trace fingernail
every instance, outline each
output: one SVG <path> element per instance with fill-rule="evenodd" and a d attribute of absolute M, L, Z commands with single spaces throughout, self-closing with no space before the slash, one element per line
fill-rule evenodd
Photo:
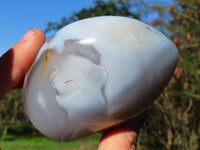
<path fill-rule="evenodd" d="M 35 32 L 34 29 L 32 29 L 28 31 L 23 37 L 20 41 L 23 42 L 21 41 L 25 41 L 29 39 L 30 39 Z"/>

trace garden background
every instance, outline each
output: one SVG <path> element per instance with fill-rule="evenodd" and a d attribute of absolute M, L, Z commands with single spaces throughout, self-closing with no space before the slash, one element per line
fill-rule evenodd
<path fill-rule="evenodd" d="M 200 0 L 127 0 L 95 0 L 92 5 L 73 12 L 69 15 L 63 14 L 63 18 L 60 18 L 60 21 L 49 20 L 46 24 L 45 31 L 48 38 L 63 26 L 78 20 L 90 17 L 106 15 L 116 15 L 139 19 L 153 26 L 168 36 L 178 47 L 180 56 L 178 65 L 167 87 L 158 99 L 151 105 L 147 109 L 148 115 L 142 127 L 141 127 L 137 145 L 137 150 L 152 150 L 156 149 L 163 150 L 200 150 L 200 76 Z M 8 93 L 0 102 L 0 148 L 7 150 L 47 150 L 90 150 L 97 149 L 98 143 L 100 139 L 101 135 L 100 133 L 77 141 L 60 143 L 49 140 L 39 133 L 33 126 L 28 119 L 24 111 L 22 97 L 22 89 L 15 89 Z"/>

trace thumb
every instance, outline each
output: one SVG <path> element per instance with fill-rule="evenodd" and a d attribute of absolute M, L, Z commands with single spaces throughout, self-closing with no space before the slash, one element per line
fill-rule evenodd
<path fill-rule="evenodd" d="M 24 36 L 19 43 L 16 44 L 1 57 L 0 58 L 0 72 L 1 70 L 0 77 L 0 99 L 4 94 L 17 85 L 18 82 L 22 79 L 25 74 L 29 69 L 34 61 L 35 58 L 38 52 L 42 45 L 45 41 L 45 36 L 44 32 L 39 29 L 32 29 L 27 32 Z"/>

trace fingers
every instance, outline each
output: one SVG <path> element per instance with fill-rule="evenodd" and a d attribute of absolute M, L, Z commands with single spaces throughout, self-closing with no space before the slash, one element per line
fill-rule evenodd
<path fill-rule="evenodd" d="M 0 84 L 1 82 L 0 89 L 0 99 L 4 94 L 17 85 L 20 80 L 22 80 L 25 74 L 29 69 L 34 61 L 35 58 L 40 48 L 45 41 L 45 36 L 44 32 L 39 29 L 33 29 L 28 32 L 25 35 L 21 40 L 20 42 L 16 44 L 9 50 L 0 58 L 0 72 L 1 70 L 0 79 Z"/>
<path fill-rule="evenodd" d="M 113 131 L 113 130 L 106 133 L 104 135 L 100 143 L 98 150 L 130 150 L 135 150 L 135 147 L 137 139 L 137 132 L 132 130 L 128 129 L 121 127 L 123 128 L 118 128 Z"/>
<path fill-rule="evenodd" d="M 100 143 L 99 146 L 98 150 L 112 150 L 110 149 L 119 150 L 135 150 L 136 148 L 137 138 L 139 129 L 143 121 L 145 116 L 145 112 L 143 112 L 136 117 L 127 121 L 120 125 L 107 131 L 104 133 Z"/>

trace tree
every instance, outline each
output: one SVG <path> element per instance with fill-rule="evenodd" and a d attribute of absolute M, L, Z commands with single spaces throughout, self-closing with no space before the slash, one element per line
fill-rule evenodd
<path fill-rule="evenodd" d="M 0 102 L 0 120 L 3 120 L 0 123 L 1 123 L 1 127 L 2 133 L 1 138 L 4 139 L 10 126 L 14 124 L 15 121 L 17 116 L 20 112 L 20 107 L 23 106 L 22 103 L 21 99 L 22 99 L 21 95 L 21 91 L 19 90 L 13 90 L 13 91 L 5 96 Z"/>
<path fill-rule="evenodd" d="M 31 134 L 37 135 L 35 134 L 40 135 L 40 134 L 33 126 L 30 122 L 24 110 L 22 98 L 22 89 L 14 89 L 5 95 L 0 101 L 0 137 L 1 139 L 5 139 L 7 134 L 10 134 L 18 136 L 21 135 L 33 135 Z"/>
<path fill-rule="evenodd" d="M 159 147 L 163 149 L 172 150 L 196 150 L 200 149 L 199 143 L 200 141 L 200 124 L 199 120 L 200 116 L 200 52 L 200 27 L 199 29 L 200 21 L 200 0 L 175 0 L 173 5 L 169 6 L 165 9 L 161 9 L 162 12 L 167 10 L 173 19 L 165 26 L 169 30 L 168 34 L 177 46 L 179 49 L 179 63 L 174 75 L 167 88 L 160 97 L 154 104 L 154 106 L 150 108 L 152 114 L 148 116 L 147 120 L 155 120 L 153 121 L 147 121 L 142 136 L 148 135 L 148 138 L 140 143 L 146 147 Z M 156 19 L 152 21 L 152 25 L 157 25 L 161 26 L 166 25 Z"/>
<path fill-rule="evenodd" d="M 200 25 L 200 0 L 175 0 L 168 2 L 162 0 L 158 1 L 152 0 L 147 1 L 143 0 L 130 0 L 118 1 L 110 0 L 106 2 L 98 0 L 93 8 L 84 9 L 77 13 L 75 13 L 68 19 L 64 19 L 59 23 L 49 24 L 47 30 L 58 29 L 64 25 L 83 18 L 101 15 L 119 15 L 138 18 L 139 16 L 146 22 L 150 22 L 154 26 L 169 36 L 177 46 L 180 54 L 178 67 L 177 68 L 172 79 L 163 93 L 153 105 L 149 107 L 149 115 L 141 132 L 138 144 L 138 149 L 155 149 L 155 148 L 171 150 L 176 149 L 184 150 L 189 149 L 196 150 L 200 148 L 199 145 L 200 126 L 199 119 L 200 114 L 199 110 L 200 106 L 200 87 L 199 89 L 200 81 L 200 28 L 197 27 Z M 153 14 L 158 17 L 153 19 L 147 19 Z M 140 12 L 135 16 L 130 14 L 134 12 Z M 114 11 L 117 7 L 120 10 Z"/>
<path fill-rule="evenodd" d="M 143 149 L 150 150 L 154 149 L 165 150 L 200 150 L 200 108 L 200 33 L 200 0 L 174 0 L 169 3 L 169 1 L 160 0 L 159 2 L 155 0 L 110 0 L 106 1 L 98 0 L 94 2 L 94 6 L 90 8 L 85 8 L 78 12 L 73 13 L 70 17 L 64 18 L 59 23 L 53 22 L 48 23 L 46 32 L 58 30 L 65 25 L 84 18 L 105 15 L 112 15 L 125 16 L 133 18 L 141 18 L 143 21 L 151 23 L 151 25 L 163 31 L 177 46 L 179 50 L 179 62 L 174 74 L 167 87 L 162 94 L 154 104 L 148 107 L 149 114 L 140 132 L 138 143 L 138 150 Z M 2 113 L 4 105 L 0 105 L 0 121 L 5 119 L 5 113 Z M 20 113 L 17 112 L 16 119 L 18 118 Z M 9 106 L 14 104 L 11 100 Z M 15 112 L 9 118 L 11 119 Z M 151 14 L 155 17 L 152 19 Z M 0 103 L 6 102 L 4 100 Z M 16 109 L 10 109 L 13 111 Z M 6 96 L 5 98 L 9 100 Z M 14 108 L 15 104 L 12 108 Z"/>
<path fill-rule="evenodd" d="M 64 17 L 62 18 L 60 23 L 53 22 L 49 22 L 45 31 L 46 32 L 59 29 L 66 25 L 79 20 L 91 17 L 109 15 L 113 15 L 124 16 L 134 18 L 139 18 L 139 14 L 137 13 L 132 13 L 130 10 L 130 2 L 121 0 L 110 0 L 106 2 L 101 0 L 98 0 L 94 1 L 94 6 L 90 8 L 85 8 L 79 11 L 80 12 L 75 12 L 69 17 Z"/>
<path fill-rule="evenodd" d="M 13 90 L 4 97 L 0 102 L 0 136 L 3 140 L 5 138 L 8 131 L 20 134 L 22 134 L 26 132 L 39 134 L 38 133 L 32 126 L 28 120 L 25 113 L 23 108 L 22 97 L 22 90 Z M 90 17 L 106 15 L 123 15 L 123 16 L 139 18 L 139 14 L 133 14 L 129 9 L 129 2 L 125 2 L 121 0 L 110 0 L 106 2 L 100 0 L 96 0 L 95 2 L 94 0 L 94 7 L 89 8 L 85 8 L 78 12 L 73 13 L 70 17 L 66 18 L 64 17 L 62 18 L 60 23 L 50 22 L 47 25 L 47 27 L 46 32 L 54 30 L 57 30 L 68 24 L 78 20 Z M 27 129 L 28 127 L 29 131 L 26 131 L 22 129 Z M 20 128 L 18 127 L 21 126 Z"/>
<path fill-rule="evenodd" d="M 152 0 L 148 1 L 142 0 L 126 0 L 122 1 L 110 0 L 106 2 L 98 0 L 99 1 L 95 1 L 95 6 L 88 9 L 84 9 L 77 13 L 75 13 L 67 19 L 62 19 L 61 23 L 49 23 L 47 30 L 58 29 L 67 24 L 80 19 L 101 15 L 118 15 L 138 18 L 139 16 L 146 22 L 150 22 L 155 27 L 161 30 L 171 38 L 178 48 L 180 54 L 178 67 L 177 68 L 172 79 L 163 93 L 155 103 L 148 108 L 149 114 L 140 135 L 138 142 L 138 149 L 155 149 L 157 148 L 165 150 L 196 150 L 200 148 L 199 145 L 200 125 L 199 121 L 200 113 L 199 109 L 200 107 L 200 66 L 200 28 L 197 27 L 200 25 L 200 0 L 175 0 L 168 3 L 165 1 L 159 1 Z M 153 19 L 147 19 L 153 14 L 158 17 Z M 138 12 L 136 16 L 132 14 L 137 11 Z"/>

